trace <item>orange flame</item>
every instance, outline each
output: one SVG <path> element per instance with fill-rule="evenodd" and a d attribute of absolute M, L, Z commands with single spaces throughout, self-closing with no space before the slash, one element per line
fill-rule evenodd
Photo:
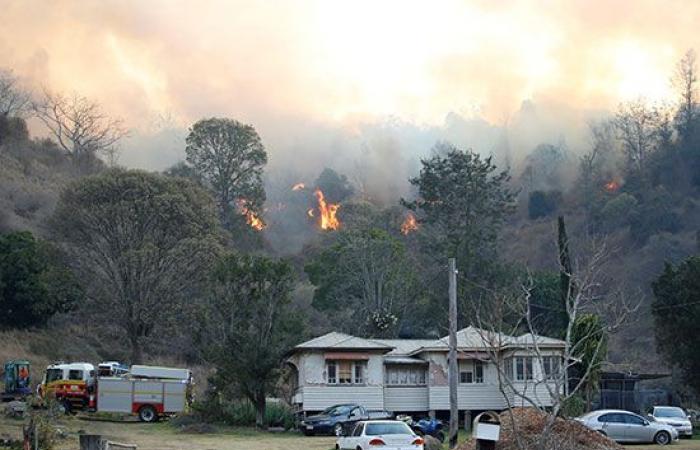
<path fill-rule="evenodd" d="M 305 184 L 300 182 L 292 186 L 292 191 L 297 191 L 305 189 Z"/>
<path fill-rule="evenodd" d="M 247 207 L 248 200 L 244 199 L 240 199 L 236 202 L 238 207 L 241 211 L 241 214 L 245 216 L 247 224 L 251 226 L 254 230 L 259 231 L 263 230 L 267 227 L 266 223 L 252 211 Z"/>
<path fill-rule="evenodd" d="M 340 206 L 339 204 L 328 204 L 325 200 L 323 192 L 319 189 L 316 189 L 314 193 L 318 201 L 318 207 L 320 214 L 320 225 L 323 230 L 337 230 L 340 226 L 340 221 L 337 219 L 336 214 Z"/>
<path fill-rule="evenodd" d="M 401 232 L 403 235 L 407 235 L 412 232 L 418 230 L 418 224 L 416 219 L 414 215 L 409 212 L 401 226 Z"/>
<path fill-rule="evenodd" d="M 604 189 L 608 192 L 615 192 L 620 188 L 620 184 L 616 181 L 612 180 L 604 185 Z"/>

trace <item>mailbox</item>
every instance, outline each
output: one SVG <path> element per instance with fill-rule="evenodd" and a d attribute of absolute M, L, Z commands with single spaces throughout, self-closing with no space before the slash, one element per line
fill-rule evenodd
<path fill-rule="evenodd" d="M 499 440 L 500 430 L 500 420 L 498 414 L 492 411 L 488 411 L 477 415 L 473 422 L 473 432 L 472 436 L 476 441 L 476 450 L 489 450 L 495 448 L 495 442 Z"/>

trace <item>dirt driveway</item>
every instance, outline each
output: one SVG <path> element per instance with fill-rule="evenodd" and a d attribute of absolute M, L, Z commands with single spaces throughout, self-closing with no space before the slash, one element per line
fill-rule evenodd
<path fill-rule="evenodd" d="M 144 424 L 137 422 L 112 422 L 90 421 L 74 418 L 60 421 L 58 425 L 66 432 L 67 437 L 58 441 L 57 450 L 75 450 L 79 449 L 78 436 L 79 431 L 91 434 L 100 434 L 113 441 L 136 444 L 143 450 L 286 450 L 328 450 L 334 447 L 335 440 L 331 437 L 305 437 L 297 433 L 262 433 L 247 429 L 238 429 L 226 428 L 210 434 L 197 434 L 181 433 L 166 423 Z M 5 435 L 14 439 L 21 439 L 22 422 L 3 418 L 0 422 L 0 436 Z"/>
<path fill-rule="evenodd" d="M 700 440 L 696 439 L 690 440 L 683 439 L 679 441 L 668 446 L 663 448 L 666 448 L 670 450 L 700 450 Z M 626 448 L 630 450 L 658 450 L 663 447 L 656 445 L 627 445 Z"/>

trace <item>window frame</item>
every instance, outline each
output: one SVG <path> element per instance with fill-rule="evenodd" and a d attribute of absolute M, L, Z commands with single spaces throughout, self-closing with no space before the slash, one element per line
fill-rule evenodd
<path fill-rule="evenodd" d="M 325 381 L 327 385 L 338 386 L 349 386 L 366 385 L 367 361 L 363 360 L 327 360 L 325 363 L 326 368 L 325 375 Z M 341 370 L 340 364 L 349 364 L 349 378 L 346 377 L 342 379 L 348 381 L 341 381 Z M 347 372 L 342 375 L 347 375 Z"/>
<path fill-rule="evenodd" d="M 409 365 L 393 364 L 393 365 L 384 365 L 384 382 L 386 387 L 422 387 L 427 386 L 427 382 L 428 376 L 426 367 L 422 365 Z"/>

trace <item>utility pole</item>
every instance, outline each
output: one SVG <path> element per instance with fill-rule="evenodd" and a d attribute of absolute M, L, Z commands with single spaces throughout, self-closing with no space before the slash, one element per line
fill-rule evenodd
<path fill-rule="evenodd" d="M 449 389 L 450 411 L 449 438 L 449 449 L 456 448 L 459 428 L 458 411 L 458 398 L 457 394 L 458 382 L 457 340 L 457 297 L 456 274 L 457 274 L 455 258 L 449 258 L 448 262 L 449 278 L 449 336 L 448 373 Z"/>

